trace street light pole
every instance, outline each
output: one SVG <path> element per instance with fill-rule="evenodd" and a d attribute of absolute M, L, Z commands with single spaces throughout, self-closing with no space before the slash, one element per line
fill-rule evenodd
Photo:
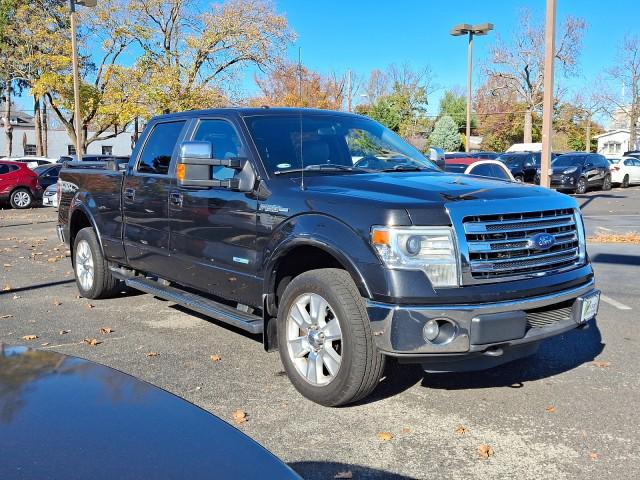
<path fill-rule="evenodd" d="M 77 48 L 76 5 L 91 7 L 95 7 L 98 0 L 69 0 L 70 8 L 70 21 L 71 35 L 72 57 L 72 70 L 74 94 L 74 112 L 76 140 L 76 157 L 78 161 L 82 160 L 83 151 L 82 130 L 82 124 L 80 104 L 80 89 L 79 66 Z"/>
<path fill-rule="evenodd" d="M 471 120 L 472 96 L 472 61 L 473 39 L 474 35 L 486 35 L 489 31 L 493 30 L 493 24 L 488 23 L 474 25 L 466 24 L 456 25 L 449 33 L 454 36 L 468 35 L 468 70 L 467 93 L 466 126 L 466 146 L 465 151 L 470 152 Z"/>
<path fill-rule="evenodd" d="M 544 75 L 543 108 L 542 147 L 540 171 L 540 186 L 550 187 L 549 171 L 551 162 L 553 126 L 552 123 L 553 99 L 554 73 L 555 41 L 556 4 L 555 0 L 547 0 L 546 5 L 545 34 L 545 52 Z"/>

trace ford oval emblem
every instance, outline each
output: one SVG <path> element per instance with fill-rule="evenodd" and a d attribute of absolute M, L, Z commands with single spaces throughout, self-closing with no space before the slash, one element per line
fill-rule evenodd
<path fill-rule="evenodd" d="M 535 235 L 528 240 L 528 244 L 529 248 L 533 248 L 537 250 L 547 250 L 552 247 L 555 243 L 555 237 L 548 233 L 540 233 Z"/>

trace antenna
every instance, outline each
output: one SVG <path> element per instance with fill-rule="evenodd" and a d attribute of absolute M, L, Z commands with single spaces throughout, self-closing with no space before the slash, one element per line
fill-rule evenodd
<path fill-rule="evenodd" d="M 300 186 L 301 190 L 305 190 L 304 177 L 304 165 L 303 142 L 302 112 L 300 109 L 299 114 L 300 140 L 300 150 L 301 172 L 301 184 Z M 302 72 L 301 51 L 301 47 L 299 47 L 298 64 L 298 71 L 299 93 L 299 103 L 301 109 L 303 105 L 302 100 Z"/>

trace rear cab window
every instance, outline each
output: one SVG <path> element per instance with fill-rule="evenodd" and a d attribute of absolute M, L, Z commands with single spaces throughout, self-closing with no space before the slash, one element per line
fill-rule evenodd
<path fill-rule="evenodd" d="M 147 138 L 137 163 L 136 170 L 139 173 L 161 175 L 167 175 L 169 171 L 169 167 L 176 147 L 177 142 L 187 120 L 177 120 L 179 121 L 162 122 L 155 125 Z"/>

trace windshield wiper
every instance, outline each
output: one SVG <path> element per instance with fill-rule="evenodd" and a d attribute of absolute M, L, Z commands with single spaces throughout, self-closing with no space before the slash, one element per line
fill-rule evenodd
<path fill-rule="evenodd" d="M 293 173 L 299 173 L 303 171 L 337 171 L 360 172 L 371 172 L 372 170 L 359 167 L 354 167 L 342 165 L 328 164 L 321 164 L 317 165 L 309 165 L 304 168 L 299 168 L 283 170 L 278 170 L 274 171 L 274 175 L 279 175 Z"/>

